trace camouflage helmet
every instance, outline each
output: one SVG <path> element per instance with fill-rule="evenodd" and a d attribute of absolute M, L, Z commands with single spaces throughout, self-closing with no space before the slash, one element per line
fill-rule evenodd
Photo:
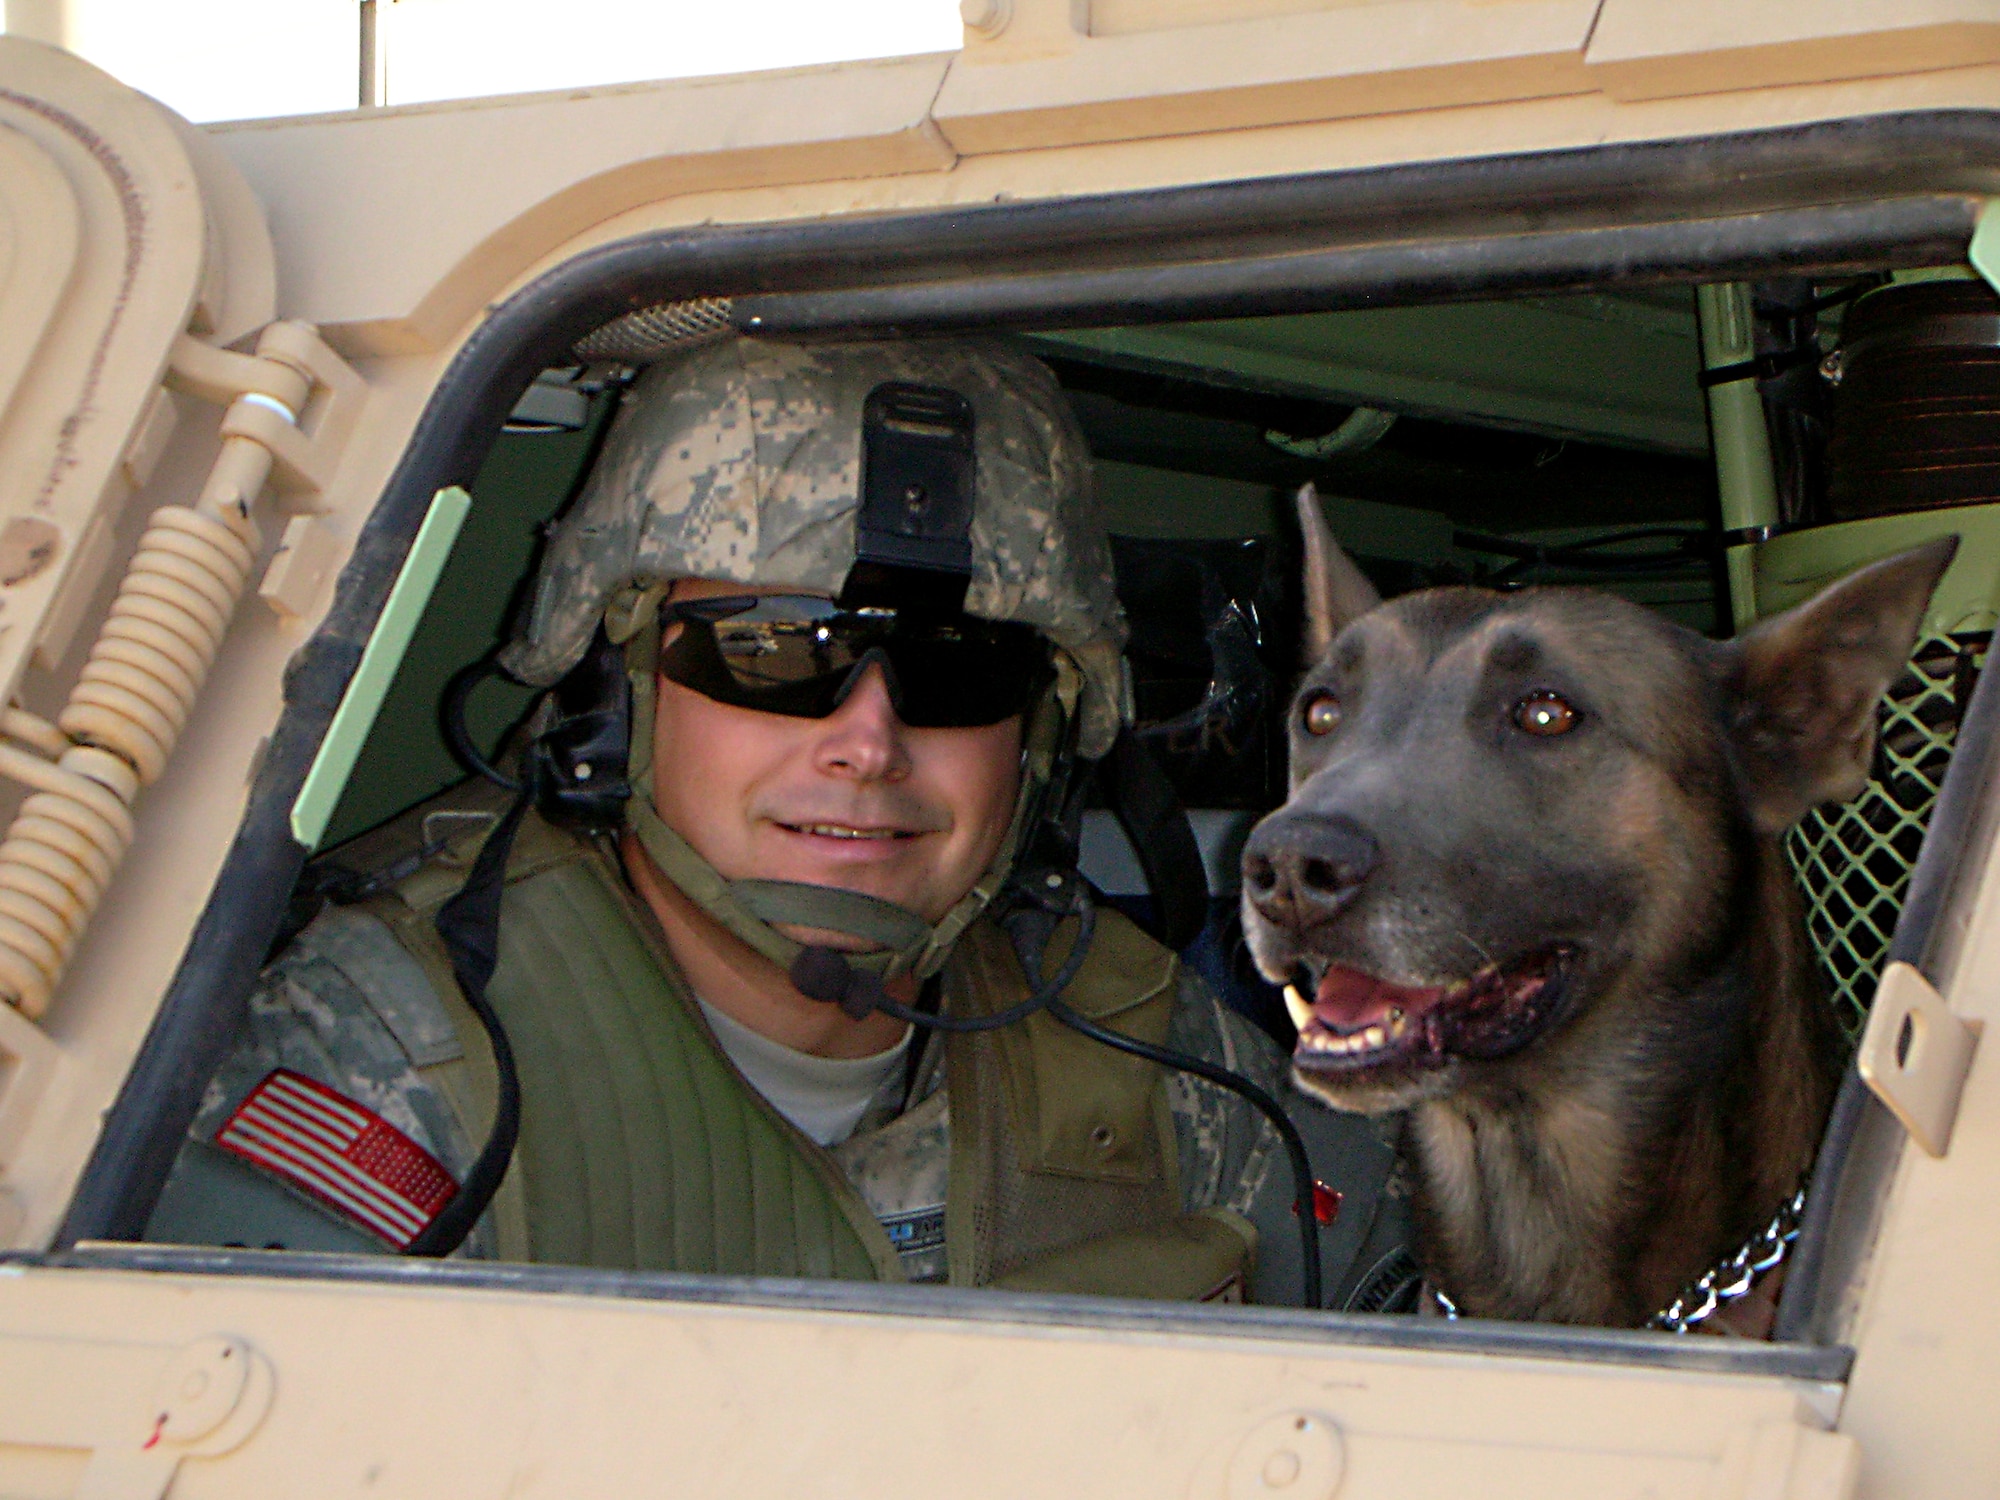
<path fill-rule="evenodd" d="M 854 561 L 864 400 L 878 385 L 893 381 L 945 386 L 963 395 L 974 409 L 977 482 L 973 531 L 974 568 L 964 607 L 973 616 L 1031 624 L 1065 652 L 1082 674 L 1078 751 L 1089 758 L 1107 751 L 1122 719 L 1124 622 L 1114 591 L 1108 542 L 1096 505 L 1088 450 L 1068 404 L 1047 369 L 1029 355 L 994 340 L 966 339 L 797 345 L 736 337 L 655 366 L 631 388 L 586 491 L 549 540 L 522 632 L 500 659 L 510 674 L 529 684 L 550 685 L 578 662 L 607 611 L 632 619 L 634 604 L 677 578 L 703 578 L 837 595 Z"/>

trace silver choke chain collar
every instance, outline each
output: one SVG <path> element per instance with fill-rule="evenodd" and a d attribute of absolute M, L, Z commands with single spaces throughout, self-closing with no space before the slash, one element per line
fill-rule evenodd
<path fill-rule="evenodd" d="M 1698 1328 L 1725 1307 L 1749 1295 L 1760 1278 L 1783 1263 L 1798 1235 L 1807 1196 L 1806 1182 L 1802 1183 L 1780 1206 L 1769 1222 L 1746 1242 L 1694 1281 L 1666 1308 L 1654 1314 L 1643 1327 L 1682 1335 Z M 1443 1290 L 1432 1283 L 1429 1292 L 1445 1320 L 1456 1321 L 1461 1315 L 1457 1305 Z"/>
<path fill-rule="evenodd" d="M 1668 1307 L 1653 1315 L 1646 1328 L 1684 1334 L 1706 1322 L 1724 1307 L 1748 1295 L 1759 1278 L 1783 1263 L 1798 1235 L 1807 1196 L 1806 1182 L 1802 1181 L 1793 1194 L 1784 1201 L 1764 1228 L 1684 1290 Z"/>

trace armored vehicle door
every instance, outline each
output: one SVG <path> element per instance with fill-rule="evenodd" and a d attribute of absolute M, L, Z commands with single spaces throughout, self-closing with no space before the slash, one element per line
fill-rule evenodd
<path fill-rule="evenodd" d="M 1920 1149 L 1853 1078 L 1835 1167 L 1801 1231 L 1776 1341 L 1239 1306 L 148 1242 L 148 1215 L 309 854 L 422 798 L 439 665 L 486 630 L 628 378 L 661 338 L 711 325 L 778 339 L 966 328 L 1032 341 L 1126 441 L 1100 455 L 1132 515 L 1166 517 L 1172 440 L 1223 401 L 1260 465 L 1316 461 L 1397 409 L 1415 465 L 1421 422 L 1481 414 L 1536 474 L 1560 454 L 1547 417 L 1489 401 L 1462 378 L 1502 325 L 1542 353 L 1597 436 L 1644 391 L 1610 384 L 1545 335 L 1564 322 L 1671 331 L 1688 421 L 1611 434 L 1708 471 L 1756 412 L 1754 328 L 1702 350 L 1720 304 L 1760 274 L 1827 279 L 1979 261 L 1995 229 L 1994 27 L 1967 2 L 1915 19 L 1918 83 L 1893 88 L 1873 43 L 1798 49 L 1760 32 L 1714 63 L 1584 71 L 1585 48 L 1646 52 L 1636 4 L 1183 0 L 1167 7 L 1020 0 L 980 6 L 962 55 L 323 118 L 201 136 L 64 54 L 0 40 L 0 790 L 0 829 L 25 796 L 52 798 L 35 848 L 0 843 L 0 1252 L 0 1492 L 23 1495 L 584 1493 L 1204 1496 L 1941 1495 L 1991 1488 L 1992 1452 L 1966 1405 L 1990 1384 L 2000 1305 L 1984 1284 L 2000 1090 L 1992 1069 L 1930 1066 L 1992 1004 L 1998 689 L 1953 670 L 1926 699 L 1965 696 L 1963 733 L 1889 958 L 1906 960 L 1874 1059 L 1921 1120 L 1958 1124 Z M 1400 313 L 1449 312 L 1404 341 L 1456 363 L 1397 373 L 1402 392 L 1326 381 L 1338 329 L 1312 329 L 1317 365 L 1294 359 L 1281 321 Z M 1490 506 L 1460 519 L 1357 497 L 1343 539 L 1392 564 L 1503 542 L 1506 568 L 1576 549 L 1503 537 Z M 1828 561 L 1734 501 L 1725 472 L 1716 578 L 1700 586 L 1750 617 Z M 148 598 L 209 621 L 179 679 L 144 668 Z M 1205 519 L 1270 485 L 1188 486 Z M 1174 563 L 1203 535 L 1184 528 L 1140 537 Z"/>
<path fill-rule="evenodd" d="M 0 810 L 10 825 L 0 895 L 0 1241 L 46 1242 L 95 1139 L 95 1124 L 127 1070 L 180 947 L 157 903 L 127 899 L 196 851 L 163 830 L 144 839 L 162 861 L 117 879 L 143 786 L 157 779 L 230 616 L 214 589 L 212 544 L 156 504 L 171 498 L 182 516 L 217 452 L 217 411 L 201 404 L 230 355 L 220 349 L 265 325 L 273 315 L 274 261 L 260 206 L 207 139 L 168 111 L 56 49 L 10 38 L 0 49 L 0 702 Z M 167 594 L 192 588 L 205 623 L 191 634 Z M 121 573 L 127 580 L 117 629 L 105 621 Z M 70 1002 L 51 1012 L 50 993 L 67 972 Z M 238 544 L 227 561 L 242 573 L 257 559 Z M 215 830 L 218 846 L 235 811 L 229 800 Z"/>

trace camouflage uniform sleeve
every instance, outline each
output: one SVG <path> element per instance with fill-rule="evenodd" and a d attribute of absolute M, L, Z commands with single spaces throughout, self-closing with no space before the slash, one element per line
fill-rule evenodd
<path fill-rule="evenodd" d="M 146 1233 L 161 1242 L 380 1253 L 391 1247 L 354 1220 L 216 1144 L 218 1135 L 245 1098 L 276 1069 L 285 1068 L 324 1085 L 378 1116 L 438 1159 L 455 1178 L 461 1178 L 477 1150 L 444 1097 L 419 1072 L 463 1055 L 457 1032 L 422 970 L 379 919 L 357 909 L 329 908 L 269 966 L 252 991 L 236 1049 L 212 1078 Z"/>
<path fill-rule="evenodd" d="M 1242 1075 L 1278 1099 L 1305 1140 L 1315 1179 L 1340 1195 L 1331 1219 L 1319 1227 L 1323 1293 L 1327 1307 L 1374 1311 L 1382 1308 L 1382 1286 L 1414 1272 L 1408 1205 L 1394 1183 L 1393 1126 L 1332 1110 L 1301 1094 L 1291 1083 L 1289 1061 L 1271 1039 L 1217 1000 L 1198 977 L 1184 968 L 1168 1045 Z M 1241 1096 L 1188 1074 L 1170 1074 L 1166 1086 L 1176 1130 L 1183 1208 L 1223 1207 L 1243 1214 L 1257 1226 L 1259 1243 L 1251 1293 L 1257 1303 L 1298 1306 L 1302 1293 L 1301 1248 L 1287 1154 L 1273 1126 Z"/>

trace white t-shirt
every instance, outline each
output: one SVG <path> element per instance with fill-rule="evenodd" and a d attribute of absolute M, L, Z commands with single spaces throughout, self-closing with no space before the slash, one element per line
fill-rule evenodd
<path fill-rule="evenodd" d="M 850 1136 L 880 1090 L 901 1068 L 910 1043 L 910 1029 L 891 1048 L 872 1056 L 851 1059 L 822 1057 L 792 1049 L 755 1031 L 701 1000 L 701 1009 L 725 1054 L 758 1092 L 803 1133 L 820 1146 L 833 1146 Z"/>

